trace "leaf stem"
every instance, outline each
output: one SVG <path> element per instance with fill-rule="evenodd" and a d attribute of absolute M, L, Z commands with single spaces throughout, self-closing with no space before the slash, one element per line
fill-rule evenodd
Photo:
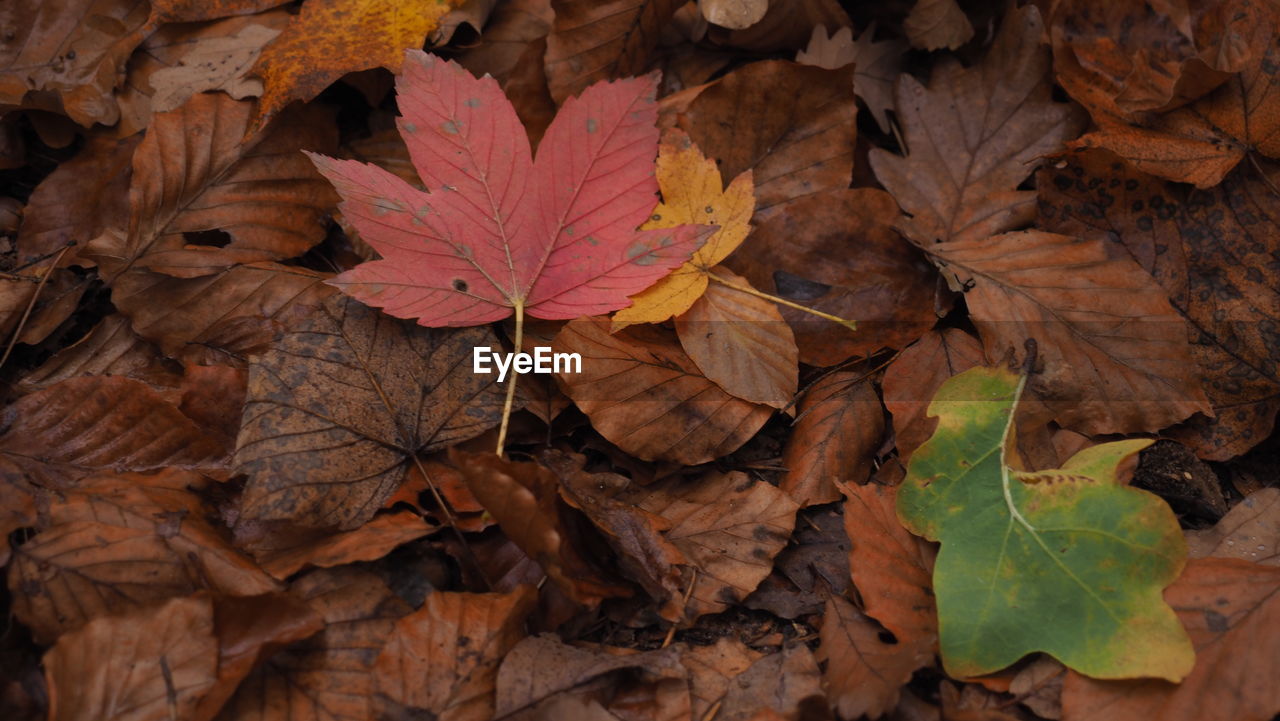
<path fill-rule="evenodd" d="M 781 305 L 799 310 L 838 324 L 852 330 L 856 330 L 856 321 L 842 318 L 758 290 L 748 285 L 741 285 L 726 279 L 708 271 L 706 275 L 712 280 L 735 290 L 762 298 Z"/>
<path fill-rule="evenodd" d="M 501 458 L 503 452 L 519 374 L 514 361 L 511 365 L 511 376 L 504 403 L 497 442 L 496 453 Z M 523 299 L 517 299 L 514 304 L 515 318 L 514 353 L 520 353 L 522 349 L 524 313 Z"/>

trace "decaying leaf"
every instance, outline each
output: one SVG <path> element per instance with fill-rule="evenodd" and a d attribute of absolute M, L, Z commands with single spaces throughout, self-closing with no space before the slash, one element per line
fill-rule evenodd
<path fill-rule="evenodd" d="M 932 331 L 905 349 L 886 369 L 882 382 L 882 388 L 885 406 L 892 415 L 895 443 L 900 459 L 907 460 L 913 451 L 932 434 L 934 421 L 926 416 L 926 409 L 939 387 L 949 378 L 984 363 L 982 343 L 970 335 L 953 327 L 938 331 Z"/>
<path fill-rule="evenodd" d="M 881 629 L 846 599 L 832 595 L 828 599 L 823 618 L 818 656 L 828 663 L 824 677 L 832 705 L 842 718 L 880 717 L 896 706 L 901 688 L 908 682 L 915 671 L 931 662 L 933 655 L 933 639 L 900 639 L 895 643 L 887 643 L 880 638 Z"/>
<path fill-rule="evenodd" d="M 884 430 L 883 408 L 869 380 L 857 371 L 838 371 L 824 376 L 806 390 L 797 407 L 798 411 L 791 435 L 784 449 L 782 461 L 788 472 L 779 486 L 803 507 L 840 500 L 837 482 L 862 483 L 871 475 L 874 453 L 880 446 Z"/>
<path fill-rule="evenodd" d="M 1234 558 L 1269 566 L 1280 566 L 1280 488 L 1264 488 L 1253 493 L 1239 502 L 1211 528 L 1186 532 L 1189 556 L 1193 558 L 1213 557 Z"/>
<path fill-rule="evenodd" d="M 671 0 L 551 0 L 555 16 L 553 28 L 547 39 L 546 72 L 552 97 L 561 105 L 596 81 L 639 75 L 646 70 L 649 56 L 657 42 L 660 33 L 681 3 Z"/>
<path fill-rule="evenodd" d="M 1117 467 L 1151 441 L 1116 441 L 1077 452 L 1061 469 L 1028 473 L 1012 471 L 1005 460 L 1005 444 L 1024 381 L 1011 371 L 976 367 L 945 382 L 928 409 L 939 421 L 934 435 L 913 454 L 906 479 L 898 490 L 898 516 L 909 530 L 942 543 L 932 579 L 938 606 L 941 655 L 948 674 L 964 678 L 1000 670 L 1032 651 L 1045 651 L 1072 668 L 1096 678 L 1158 677 L 1178 682 L 1189 673 L 1196 656 L 1172 609 L 1161 600 L 1160 593 L 1183 568 L 1186 547 L 1173 514 L 1163 501 L 1144 491 L 1116 484 Z"/>
<path fill-rule="evenodd" d="M 865 103 L 883 132 L 891 132 L 886 112 L 894 107 L 894 90 L 900 70 L 901 58 L 907 47 L 899 40 L 874 40 L 876 24 L 872 23 L 855 38 L 850 27 L 839 28 L 828 36 L 826 28 L 820 25 L 815 27 L 807 47 L 796 55 L 796 62 L 831 69 L 835 69 L 850 64 L 854 64 L 854 93 Z"/>
<path fill-rule="evenodd" d="M 730 395 L 699 371 L 672 334 L 657 328 L 634 328 L 611 335 L 607 319 L 578 319 L 567 324 L 554 340 L 555 352 L 577 352 L 584 358 L 582 372 L 559 375 L 566 391 L 601 435 L 632 455 L 647 460 L 661 459 L 690 464 L 707 462 L 736 450 L 764 424 L 772 413 L 772 408 L 748 402 Z"/>
<path fill-rule="evenodd" d="M 912 46 L 927 50 L 949 49 L 953 50 L 968 42 L 975 32 L 964 12 L 954 0 L 916 0 L 903 25 Z"/>
<path fill-rule="evenodd" d="M 376 516 L 369 522 L 353 530 L 335 534 L 318 534 L 318 538 L 306 538 L 301 545 L 284 548 L 277 547 L 264 552 L 255 552 L 256 560 L 263 569 L 274 577 L 282 580 L 307 567 L 327 568 L 355 562 L 377 560 L 399 545 L 415 540 L 438 530 L 411 511 Z"/>
<path fill-rule="evenodd" d="M 242 514 L 253 519 L 288 519 L 307 525 L 353 529 L 371 518 L 385 499 L 399 486 L 416 454 L 437 450 L 475 436 L 497 424 L 502 395 L 491 377 L 473 374 L 464 360 L 471 358 L 473 347 L 492 347 L 496 340 L 489 329 L 431 330 L 388 317 L 345 296 L 335 296 L 299 326 L 290 330 L 266 353 L 251 362 L 248 395 L 236 453 L 237 468 L 250 476 L 242 502 Z"/>

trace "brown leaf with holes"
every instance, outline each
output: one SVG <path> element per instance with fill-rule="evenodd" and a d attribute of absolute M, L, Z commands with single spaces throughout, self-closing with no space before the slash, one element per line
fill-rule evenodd
<path fill-rule="evenodd" d="M 417 454 L 430 452 L 476 436 L 497 424 L 502 392 L 488 377 L 474 375 L 463 362 L 474 346 L 488 346 L 495 342 L 490 329 L 428 329 L 384 315 L 345 296 L 335 296 L 299 325 L 289 331 L 250 364 L 249 391 L 236 451 L 236 468 L 249 476 L 240 508 L 245 519 L 284 519 L 316 527 L 334 526 L 346 531 L 365 523 L 401 482 Z"/>
<path fill-rule="evenodd" d="M 856 331 L 792 308 L 779 308 L 795 333 L 802 363 L 821 366 L 834 365 L 855 356 L 870 355 L 885 347 L 900 348 L 921 336 L 936 322 L 935 293 L 936 273 L 926 257 L 899 236 L 893 226 L 900 214 L 892 196 L 877 189 L 861 188 L 817 192 L 787 205 L 760 224 L 725 264 L 746 277 L 754 288 L 857 323 Z"/>
<path fill-rule="evenodd" d="M 1114 156 L 1097 150 L 1067 155 L 1061 162 L 1038 173 L 1041 226 L 1109 244 L 1115 241 L 1160 284 L 1176 311 L 1187 320 L 1191 351 L 1214 417 L 1198 416 L 1169 433 L 1205 458 L 1222 461 L 1241 454 L 1265 439 L 1274 427 L 1280 389 L 1280 336 L 1265 318 L 1280 314 L 1280 274 L 1271 259 L 1280 247 L 1280 204 L 1273 187 L 1280 178 L 1280 166 L 1263 160 L 1257 169 L 1245 166 L 1229 174 L 1219 187 L 1200 192 L 1132 170 Z"/>
<path fill-rule="evenodd" d="M 301 149 L 330 152 L 337 146 L 332 116 L 317 107 L 300 109 L 246 138 L 254 103 L 216 93 L 194 95 L 178 109 L 157 115 L 134 155 L 129 198 L 129 225 L 123 234 L 106 233 L 94 239 L 82 255 L 98 263 L 105 277 L 113 278 L 130 267 L 145 268 L 181 277 L 194 277 L 214 273 L 236 263 L 282 259 L 300 255 L 322 239 L 324 214 L 337 202 L 330 185 L 317 173 Z M 229 243 L 207 235 L 224 233 Z"/>
<path fill-rule="evenodd" d="M 1268 721 L 1280 712 L 1280 687 L 1274 683 L 1275 660 L 1280 653 L 1280 568 L 1227 558 L 1190 559 L 1181 577 L 1163 594 L 1188 631 L 1196 652 L 1196 663 L 1189 676 L 1177 685 L 1156 680 L 1098 681 L 1068 671 L 1063 693 L 1063 718 L 1075 721 L 1098 721 L 1123 718 L 1158 718 L 1169 721 L 1220 719 L 1236 721 Z"/>
<path fill-rule="evenodd" d="M 673 0 L 552 0 L 551 4 L 555 14 L 552 30 L 547 37 L 545 67 L 551 95 L 559 105 L 595 82 L 643 74 L 662 28 L 670 21 L 680 3 Z"/>
<path fill-rule="evenodd" d="M 421 609 L 398 620 L 374 665 L 377 682 L 378 701 L 395 714 L 428 714 L 442 721 L 487 721 L 493 717 L 495 684 L 499 663 L 524 635 L 521 627 L 537 600 L 533 587 L 521 586 L 507 594 L 476 594 L 439 591 L 430 594 Z"/>
<path fill-rule="evenodd" d="M 872 149 L 869 158 L 877 178 L 911 217 L 900 224 L 905 234 L 924 248 L 940 241 L 978 241 L 990 235 L 1028 225 L 1034 217 L 1034 192 L 1017 190 L 1039 158 L 1060 148 L 1064 142 L 1075 137 L 1084 122 L 1071 105 L 1053 102 L 1047 75 L 1050 54 L 1039 43 L 1044 26 L 1034 5 L 1007 13 L 995 41 L 977 66 L 965 69 L 955 58 L 945 58 L 934 65 L 927 87 L 905 73 L 898 81 L 896 109 L 908 152 L 904 158 L 882 149 Z"/>
<path fill-rule="evenodd" d="M 757 224 L 779 212 L 790 201 L 820 191 L 847 187 L 852 173 L 856 110 L 849 67 L 831 70 L 779 60 L 767 60 L 746 65 L 726 75 L 698 94 L 677 121 L 707 157 L 717 160 L 722 178 L 735 178 L 750 169 L 755 184 L 756 210 L 753 221 Z"/>
<path fill-rule="evenodd" d="M 899 457 L 905 461 L 915 449 L 932 435 L 936 421 L 926 415 L 926 409 L 939 387 L 949 378 L 971 368 L 985 363 L 982 345 L 977 339 L 958 329 L 948 328 L 938 331 L 932 331 L 905 349 L 886 369 L 882 382 L 884 404 L 892 416 L 893 426 Z"/>
<path fill-rule="evenodd" d="M 791 436 L 784 447 L 782 463 L 788 470 L 779 487 L 803 507 L 836 501 L 841 497 L 836 485 L 843 482 L 864 483 L 873 471 L 873 460 L 884 435 L 884 409 L 866 373 L 856 370 L 834 372 L 823 376 L 808 388 L 799 402 Z"/>
<path fill-rule="evenodd" d="M 45 677 L 50 690 L 50 721 L 166 721 L 176 718 L 188 718 L 215 684 L 218 664 L 218 644 L 213 625 L 213 605 L 207 595 L 173 599 L 156 609 L 138 609 L 127 615 L 97 619 L 83 628 L 63 636 L 44 657 Z"/>
<path fill-rule="evenodd" d="M 634 328 L 610 335 L 608 319 L 583 318 L 569 322 L 555 338 L 553 345 L 555 352 L 577 352 L 583 357 L 582 373 L 559 375 L 568 396 L 590 418 L 595 429 L 626 452 L 646 460 L 666 460 L 689 464 L 703 463 L 728 454 L 742 446 L 768 419 L 773 409 L 733 397 L 701 373 L 670 332 L 654 327 Z"/>
<path fill-rule="evenodd" d="M 842 596 L 830 595 L 827 600 L 820 633 L 819 659 L 827 662 L 824 679 L 831 704 L 842 718 L 880 717 L 897 705 L 901 688 L 910 680 L 915 671 L 930 664 L 933 660 L 936 638 L 899 639 L 891 644 L 881 638 L 882 628 Z"/>

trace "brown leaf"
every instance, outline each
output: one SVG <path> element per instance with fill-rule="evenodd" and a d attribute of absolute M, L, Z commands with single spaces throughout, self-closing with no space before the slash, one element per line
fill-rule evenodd
<path fill-rule="evenodd" d="M 803 47 L 815 27 L 839 28 L 849 24 L 849 18 L 837 0 L 770 0 L 768 10 L 760 20 L 746 29 L 730 30 L 712 27 L 709 34 L 713 40 L 721 44 L 757 52 L 793 51 Z"/>
<path fill-rule="evenodd" d="M 770 4 L 769 0 L 699 0 L 698 8 L 702 15 L 709 23 L 730 29 L 745 29 L 760 21 L 766 13 Z"/>
<path fill-rule="evenodd" d="M 179 411 L 169 400 L 143 382 L 121 377 L 82 377 L 66 380 L 20 398 L 0 413 L 0 426 L 6 430 L 0 438 L 0 472 L 25 474 L 31 482 L 53 488 L 69 486 L 95 470 L 140 471 L 167 467 L 217 469 L 224 464 L 227 448 Z"/>
<path fill-rule="evenodd" d="M 974 30 L 963 10 L 957 5 L 956 0 L 917 0 L 903 23 L 903 27 L 913 47 L 926 50 L 957 49 L 973 38 Z"/>
<path fill-rule="evenodd" d="M 706 646 L 689 646 L 682 649 L 680 662 L 689 671 L 692 702 L 692 719 L 704 719 L 716 704 L 723 704 L 723 700 L 731 690 L 736 678 L 745 672 L 765 654 L 750 648 L 735 637 L 720 637 L 714 644 Z"/>
<path fill-rule="evenodd" d="M 788 470 L 779 487 L 803 507 L 839 500 L 838 482 L 864 483 L 873 471 L 873 461 L 884 434 L 883 406 L 865 373 L 854 370 L 834 372 L 824 376 L 808 388 L 798 406 L 798 414 L 790 437 L 784 447 L 782 463 Z"/>
<path fill-rule="evenodd" d="M 936 275 L 927 258 L 907 244 L 892 227 L 900 215 L 892 196 L 877 189 L 859 188 L 818 192 L 789 204 L 760 224 L 727 263 L 758 289 L 857 323 L 857 332 L 791 308 L 780 308 L 795 333 L 802 363 L 821 366 L 833 365 L 856 355 L 869 355 L 885 347 L 903 347 L 927 331 L 937 320 L 934 304 Z M 847 176 L 839 184 L 848 184 Z"/>
<path fill-rule="evenodd" d="M 1163 288 L 1130 259 L 1113 257 L 1103 241 L 1079 239 L 1035 230 L 935 245 L 928 251 L 947 266 L 947 271 L 965 291 L 970 314 L 982 339 L 987 359 L 1023 358 L 1027 339 L 1036 340 L 1037 366 L 1044 369 L 1032 377 L 1029 386 L 1048 406 L 1059 424 L 1086 434 L 1154 431 L 1209 409 L 1191 355 L 1185 322 L 1170 304 Z"/>
<path fill-rule="evenodd" d="M 369 522 L 351 531 L 333 534 L 323 534 L 306 540 L 302 545 L 285 548 L 274 548 L 264 553 L 254 553 L 263 570 L 282 581 L 305 567 L 327 568 L 355 562 L 377 560 L 399 546 L 438 530 L 411 511 L 376 516 Z"/>
<path fill-rule="evenodd" d="M 244 366 L 248 354 L 262 351 L 280 333 L 303 322 L 336 290 L 322 282 L 326 276 L 303 268 L 267 263 L 233 266 L 199 278 L 186 279 L 138 270 L 126 272 L 113 283 L 112 301 L 132 322 L 134 330 L 141 336 L 158 344 L 167 356 L 185 360 Z"/>
<path fill-rule="evenodd" d="M 686 619 L 691 621 L 704 614 L 720 612 L 749 595 L 771 571 L 773 559 L 785 545 L 794 527 L 797 504 L 771 484 L 754 481 L 742 472 L 710 474 L 694 480 L 673 479 L 643 488 L 633 488 L 619 497 L 646 511 L 662 517 L 670 525 L 664 534 L 667 540 L 682 552 L 696 573 L 686 609 Z"/>
<path fill-rule="evenodd" d="M 66 492 L 42 514 L 41 532 L 16 549 L 8 581 L 14 596 L 14 612 L 44 643 L 97 617 L 206 588 L 230 595 L 252 595 L 273 591 L 277 585 L 250 561 L 237 553 L 215 528 L 203 518 L 206 510 L 184 486 L 200 480 L 194 473 L 166 472 L 152 476 L 130 474 L 89 478 L 80 489 Z"/>
<path fill-rule="evenodd" d="M 532 587 L 522 586 L 508 594 L 477 594 L 437 591 L 430 593 L 421 609 L 398 620 L 374 665 L 379 699 L 401 714 L 428 714 L 443 721 L 487 721 L 493 717 L 495 684 L 499 663 L 523 636 L 522 627 L 535 602 L 536 593 Z"/>
<path fill-rule="evenodd" d="M 868 157 L 877 178 L 911 217 L 900 224 L 906 235 L 926 249 L 938 241 L 979 241 L 990 235 L 1029 224 L 1035 215 L 1034 192 L 1016 190 L 1033 169 L 1036 161 L 1078 134 L 1084 119 L 1071 105 L 1053 102 L 1048 75 L 1050 57 L 1039 41 L 1044 28 L 1037 10 L 1032 5 L 1008 12 L 995 41 L 979 64 L 965 69 L 955 58 L 943 57 L 934 67 L 927 88 L 905 73 L 898 81 L 896 108 L 908 150 L 906 158 L 875 148 Z"/>
<path fill-rule="evenodd" d="M 796 62 L 831 69 L 835 69 L 850 64 L 854 64 L 854 91 L 871 112 L 882 132 L 892 132 L 886 112 L 894 106 L 894 90 L 900 71 L 902 56 L 906 50 L 905 43 L 893 39 L 874 41 L 875 23 L 871 23 L 854 40 L 851 27 L 839 28 L 828 37 L 826 28 L 820 25 L 814 28 L 808 46 L 797 54 Z"/>
<path fill-rule="evenodd" d="M 1051 719 L 1062 719 L 1061 695 L 1067 668 L 1050 656 L 1041 655 L 1020 670 L 1010 683 L 1009 692 L 1018 697 L 1020 703 L 1030 709 L 1040 717 Z"/>
<path fill-rule="evenodd" d="M 142 381 L 154 386 L 177 386 L 179 368 L 174 364 L 167 362 L 156 347 L 142 339 L 130 329 L 128 318 L 115 313 L 103 319 L 81 339 L 57 352 L 37 368 L 26 375 L 15 386 L 21 393 L 29 393 L 47 388 L 67 379 L 85 376 L 122 376 Z"/>
<path fill-rule="evenodd" d="M 671 0 L 551 0 L 555 13 L 553 28 L 547 39 L 545 67 L 551 95 L 559 105 L 594 82 L 642 74 L 647 68 L 649 56 L 657 42 L 660 31 L 670 20 L 681 3 Z"/>
<path fill-rule="evenodd" d="M 1239 502 L 1211 528 L 1186 531 L 1189 556 L 1193 558 L 1215 557 L 1234 558 L 1269 566 L 1280 566 L 1280 488 L 1264 488 L 1251 494 Z"/>
<path fill-rule="evenodd" d="M 843 514 L 832 504 L 802 509 L 798 515 L 792 540 L 775 559 L 773 572 L 743 603 L 749 608 L 766 610 L 782 618 L 793 619 L 821 614 L 827 597 L 833 593 L 843 595 L 848 593 L 852 587 L 850 576 L 849 555 L 850 541 L 844 529 Z"/>
<path fill-rule="evenodd" d="M 209 91 L 221 91 L 238 100 L 261 95 L 263 88 L 261 81 L 247 76 L 263 48 L 279 34 L 291 16 L 285 9 L 229 18 L 206 24 L 164 24 L 143 42 L 131 61 L 127 78 L 118 100 L 122 112 L 116 131 L 123 138 L 144 129 L 150 124 L 153 113 L 167 112 L 182 106 L 193 94 Z"/>
<path fill-rule="evenodd" d="M 555 17 L 549 0 L 516 0 L 502 3 L 496 9 L 484 29 L 482 43 L 463 52 L 458 58 L 458 63 L 478 77 L 488 73 L 498 80 L 503 92 L 512 103 L 535 149 L 555 113 L 555 103 L 550 95 L 544 63 L 547 39 Z"/>
<path fill-rule="evenodd" d="M 590 419 L 595 430 L 625 451 L 644 460 L 665 460 L 690 465 L 706 462 L 730 453 L 742 446 L 768 419 L 773 409 L 732 397 L 703 375 L 681 348 L 672 334 L 656 327 L 633 328 L 610 335 L 608 319 L 581 318 L 568 323 L 554 339 L 554 352 L 577 352 L 583 357 L 582 373 L 559 375 L 567 394 Z"/>
<path fill-rule="evenodd" d="M 414 457 L 474 437 L 497 424 L 502 400 L 501 391 L 489 377 L 473 374 L 465 362 L 474 347 L 495 345 L 491 330 L 480 328 L 458 330 L 430 329 L 386 316 L 345 296 L 335 296 L 300 325 L 292 329 L 251 364 L 248 395 L 236 453 L 237 470 L 250 475 L 241 503 L 242 516 L 249 519 L 284 519 L 314 527 L 335 526 L 347 531 L 365 523 L 402 481 Z"/>
<path fill-rule="evenodd" d="M 537 561 L 551 580 L 572 599 L 586 606 L 596 606 L 602 598 L 629 595 L 629 589 L 610 582 L 594 569 L 573 543 L 567 509 L 563 506 L 557 493 L 558 483 L 555 473 L 537 463 L 507 461 L 492 453 L 466 453 L 454 451 L 449 456 L 460 469 L 470 491 L 496 520 L 503 531 L 525 554 Z"/>
<path fill-rule="evenodd" d="M 7 36 L 0 55 L 0 105 L 23 106 L 25 98 L 45 92 L 52 95 L 52 102 L 36 102 L 47 109 L 63 111 L 79 124 L 89 128 L 92 124 L 114 125 L 119 117 L 119 110 L 112 95 L 121 68 L 133 50 L 154 27 L 148 16 L 148 5 L 127 0 L 65 0 L 61 2 L 42 0 L 19 0 L 5 8 Z"/>
<path fill-rule="evenodd" d="M 105 276 L 114 277 L 132 265 L 186 278 L 209 274 L 236 263 L 289 258 L 300 255 L 322 239 L 324 214 L 337 203 L 332 189 L 299 150 L 330 152 L 337 146 L 332 118 L 319 108 L 300 109 L 255 135 L 245 138 L 254 104 L 217 93 L 194 95 L 178 109 L 157 115 L 134 155 L 128 232 L 121 236 L 106 234 L 94 239 L 83 254 L 98 263 Z M 211 232 L 225 233 L 230 239 L 223 248 L 197 236 Z"/>
<path fill-rule="evenodd" d="M 1206 189 L 1215 186 L 1249 153 L 1256 152 L 1271 158 L 1280 158 L 1280 92 L 1276 92 L 1276 75 L 1280 70 L 1280 50 L 1273 41 L 1280 24 L 1280 12 L 1273 3 L 1238 0 L 1223 4 L 1232 29 L 1242 36 L 1234 44 L 1247 49 L 1247 60 L 1238 72 L 1210 93 L 1191 103 L 1163 113 L 1142 113 L 1131 119 L 1099 112 L 1095 118 L 1100 128 L 1076 141 L 1074 147 L 1100 147 L 1112 151 L 1138 169 L 1173 181 L 1191 183 Z M 1216 27 L 1210 33 L 1225 36 L 1224 28 Z"/>
<path fill-rule="evenodd" d="M 793 333 L 772 301 L 712 282 L 688 310 L 675 319 L 675 327 L 682 347 L 703 374 L 732 396 L 781 409 L 791 404 L 798 383 L 798 351 Z M 716 269 L 713 274 L 737 285 L 750 285 L 746 280 L 724 269 Z"/>
<path fill-rule="evenodd" d="M 897 705 L 901 688 L 909 681 L 916 670 L 930 664 L 933 660 L 935 639 L 900 639 L 894 643 L 887 643 L 880 638 L 882 629 L 843 597 L 830 595 L 827 600 L 820 635 L 818 658 L 827 662 L 824 678 L 829 699 L 841 718 L 880 717 Z"/>
<path fill-rule="evenodd" d="M 778 212 L 788 202 L 815 192 L 848 187 L 852 171 L 856 108 L 851 83 L 852 69 L 829 70 L 778 60 L 751 63 L 728 74 L 696 95 L 678 122 L 707 157 L 716 159 L 723 178 L 735 178 L 750 169 L 755 185 L 756 207 L 754 219 L 758 223 Z"/>
<path fill-rule="evenodd" d="M 324 630 L 271 656 L 245 679 L 217 718 L 221 721 L 340 721 L 367 721 L 374 716 L 373 695 L 378 684 L 373 670 L 378 656 L 397 621 L 411 611 L 375 574 L 352 567 L 314 571 L 295 582 L 290 593 L 307 604 L 324 620 Z"/>
<path fill-rule="evenodd" d="M 899 457 L 905 462 L 914 450 L 932 435 L 937 420 L 926 416 L 927 407 L 938 389 L 949 378 L 973 367 L 984 364 L 983 349 L 979 341 L 961 330 L 947 327 L 939 331 L 932 331 L 904 350 L 886 369 L 882 381 L 884 404 L 891 414 Z"/>
<path fill-rule="evenodd" d="M 156 609 L 138 609 L 127 615 L 98 619 L 81 629 L 63 636 L 44 657 L 45 675 L 50 695 L 49 721 L 170 721 L 176 718 L 190 718 L 203 697 L 215 685 L 218 663 L 218 641 L 214 634 L 212 602 L 206 595 L 174 599 Z"/>
<path fill-rule="evenodd" d="M 1226 460 L 1248 450 L 1271 434 L 1279 404 L 1280 374 L 1275 368 L 1276 340 L 1267 323 L 1258 320 L 1280 308 L 1280 275 L 1271 261 L 1280 231 L 1280 204 L 1271 186 L 1280 179 L 1280 168 L 1271 162 L 1261 166 L 1265 179 L 1252 168 L 1242 168 L 1228 175 L 1219 187 L 1200 192 L 1132 170 L 1110 154 L 1092 151 L 1073 154 L 1039 173 L 1040 224 L 1050 230 L 1118 242 L 1130 257 L 1155 277 L 1178 312 L 1187 319 L 1191 350 L 1215 418 L 1196 418 L 1170 433 L 1209 460 Z"/>
<path fill-rule="evenodd" d="M 821 675 L 813 654 L 805 644 L 797 644 L 758 659 L 746 670 L 736 675 L 726 691 L 719 710 L 714 718 L 723 721 L 756 721 L 762 712 L 774 712 L 774 716 L 766 715 L 766 719 L 782 718 L 793 719 L 801 717 L 801 702 L 822 694 Z"/>
<path fill-rule="evenodd" d="M 862 599 L 865 612 L 891 631 L 901 644 L 918 644 L 933 649 L 937 639 L 937 621 L 932 588 L 932 573 L 936 547 L 906 530 L 898 520 L 896 510 L 896 488 L 869 484 L 861 486 L 843 485 L 842 489 L 846 496 L 844 522 L 851 544 L 849 561 L 852 579 Z"/>
<path fill-rule="evenodd" d="M 1268 721 L 1280 712 L 1280 686 L 1274 683 L 1275 660 L 1280 654 L 1280 569 L 1235 559 L 1208 558 L 1190 560 L 1182 576 L 1165 591 L 1165 598 L 1188 631 L 1196 652 L 1196 663 L 1189 676 L 1177 685 L 1155 680 L 1121 681 L 1096 681 L 1068 671 L 1063 693 L 1063 718 L 1075 721 L 1098 721 L 1125 718 L 1158 718 L 1164 721 L 1207 721 L 1218 719 L 1237 721 Z"/>

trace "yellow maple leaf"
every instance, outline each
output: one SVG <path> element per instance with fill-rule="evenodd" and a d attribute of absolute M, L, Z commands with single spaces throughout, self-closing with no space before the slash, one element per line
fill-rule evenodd
<path fill-rule="evenodd" d="M 264 88 L 255 125 L 259 125 L 294 100 L 309 101 L 345 73 L 380 67 L 399 72 L 406 48 L 421 48 L 428 34 L 437 27 L 442 17 L 462 0 L 308 0 L 280 36 L 263 50 L 252 72 L 263 79 Z"/>
<path fill-rule="evenodd" d="M 745 171 L 734 179 L 727 188 L 723 188 L 721 175 L 714 160 L 708 159 L 685 133 L 674 130 L 668 133 L 661 142 L 656 173 L 663 200 L 655 209 L 652 218 L 641 227 L 645 230 L 673 227 L 686 224 L 708 224 L 721 226 L 684 265 L 644 291 L 632 297 L 632 305 L 613 314 L 613 331 L 638 323 L 658 323 L 685 312 L 705 291 L 709 282 L 709 271 L 740 245 L 750 231 L 749 221 L 754 211 L 755 201 L 751 171 Z"/>

